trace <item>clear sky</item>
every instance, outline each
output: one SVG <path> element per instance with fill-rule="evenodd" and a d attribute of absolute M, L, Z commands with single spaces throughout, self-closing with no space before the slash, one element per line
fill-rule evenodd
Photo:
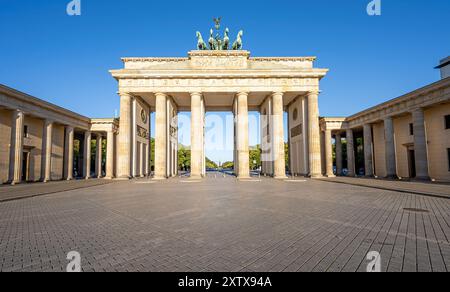
<path fill-rule="evenodd" d="M 122 67 L 120 56 L 183 56 L 196 46 L 195 31 L 199 30 L 206 34 L 211 26 L 213 16 L 223 16 L 223 26 L 229 27 L 233 36 L 240 28 L 245 31 L 244 48 L 250 50 L 253 56 L 318 56 L 316 66 L 331 69 L 321 85 L 320 107 L 321 115 L 334 116 L 349 115 L 437 80 L 440 73 L 433 68 L 440 59 L 450 55 L 450 0 L 382 0 L 382 16 L 373 17 L 367 16 L 366 7 L 370 0 L 318 0 L 216 1 L 82 0 L 82 16 L 68 17 L 65 10 L 69 0 L 36 1 L 32 0 L 0 0 L 0 83 L 28 93 L 90 117 L 111 117 L 119 107 L 117 84 L 107 71 Z M 212 154 L 214 160 L 225 160 L 230 153 L 223 156 Z"/>

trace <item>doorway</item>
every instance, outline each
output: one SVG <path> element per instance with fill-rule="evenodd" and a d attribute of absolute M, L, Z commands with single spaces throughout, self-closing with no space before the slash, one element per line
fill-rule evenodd
<path fill-rule="evenodd" d="M 409 174 L 410 178 L 415 178 L 416 176 L 416 169 L 415 154 L 415 150 L 410 148 L 408 150 L 408 156 Z"/>
<path fill-rule="evenodd" d="M 22 181 L 26 182 L 29 181 L 29 174 L 30 156 L 30 152 L 23 152 L 22 161 Z"/>

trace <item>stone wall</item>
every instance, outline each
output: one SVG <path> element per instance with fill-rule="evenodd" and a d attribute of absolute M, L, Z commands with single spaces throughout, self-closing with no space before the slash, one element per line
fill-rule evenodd
<path fill-rule="evenodd" d="M 0 143 L 0 183 L 4 183 L 8 181 L 9 170 L 10 150 L 11 128 L 12 116 L 12 112 L 7 110 L 0 109 L 0 138 L 1 136 Z"/>
<path fill-rule="evenodd" d="M 425 110 L 425 117 L 426 129 L 428 144 L 428 157 L 430 177 L 433 179 L 441 181 L 450 181 L 450 172 L 448 163 L 447 150 L 450 146 L 450 129 L 445 129 L 445 116 L 450 114 L 450 104 L 438 106 Z"/>

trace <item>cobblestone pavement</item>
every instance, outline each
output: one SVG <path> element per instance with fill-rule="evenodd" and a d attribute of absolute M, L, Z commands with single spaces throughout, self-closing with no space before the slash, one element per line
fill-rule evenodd
<path fill-rule="evenodd" d="M 94 179 L 88 180 L 57 181 L 46 183 L 30 183 L 22 184 L 14 186 L 6 185 L 0 185 L 0 202 L 32 197 L 63 192 L 65 191 L 86 188 L 94 186 L 103 185 L 108 184 L 113 182 L 112 180 Z"/>
<path fill-rule="evenodd" d="M 121 182 L 38 197 L 0 203 L 0 271 L 65 271 L 68 263 L 66 256 L 69 251 L 77 251 L 81 254 L 83 271 L 267 271 L 365 271 L 368 263 L 365 256 L 371 251 L 381 252 L 382 271 L 450 271 L 450 200 L 319 181 L 304 180 L 294 181 L 277 181 L 270 179 L 239 181 L 233 178 L 209 178 L 202 182 L 179 179 L 159 182 L 144 180 Z M 404 208 L 424 209 L 420 210 L 405 210 Z"/>
<path fill-rule="evenodd" d="M 408 181 L 391 180 L 379 179 L 363 178 L 345 177 L 337 177 L 333 178 L 324 178 L 320 180 L 346 184 L 369 187 L 387 190 L 392 190 L 400 192 L 412 193 L 446 198 L 450 198 L 450 183 L 443 183 Z"/>

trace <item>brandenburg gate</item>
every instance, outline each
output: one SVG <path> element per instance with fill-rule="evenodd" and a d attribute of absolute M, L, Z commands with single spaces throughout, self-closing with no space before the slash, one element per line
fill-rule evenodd
<path fill-rule="evenodd" d="M 235 148 L 234 152 L 235 172 L 239 179 L 250 177 L 249 158 L 249 132 L 248 115 L 249 111 L 259 111 L 261 116 L 262 173 L 277 178 L 286 178 L 286 170 L 284 143 L 284 111 L 288 113 L 290 145 L 294 145 L 290 157 L 291 171 L 303 175 L 314 177 L 322 175 L 321 142 L 318 101 L 320 80 L 325 76 L 328 70 L 313 68 L 314 57 L 252 57 L 249 51 L 242 50 L 242 30 L 233 45 L 229 47 L 228 28 L 223 39 L 213 36 L 212 30 L 208 48 L 198 32 L 198 50 L 192 51 L 184 58 L 123 58 L 124 69 L 110 71 L 112 75 L 118 82 L 120 99 L 120 122 L 117 155 L 117 178 L 129 179 L 143 173 L 148 169 L 150 154 L 150 113 L 155 111 L 155 180 L 177 176 L 178 126 L 177 116 L 180 111 L 191 111 L 191 178 L 196 179 L 205 176 L 205 112 L 210 111 L 232 111 L 234 115 L 235 139 Z"/>

